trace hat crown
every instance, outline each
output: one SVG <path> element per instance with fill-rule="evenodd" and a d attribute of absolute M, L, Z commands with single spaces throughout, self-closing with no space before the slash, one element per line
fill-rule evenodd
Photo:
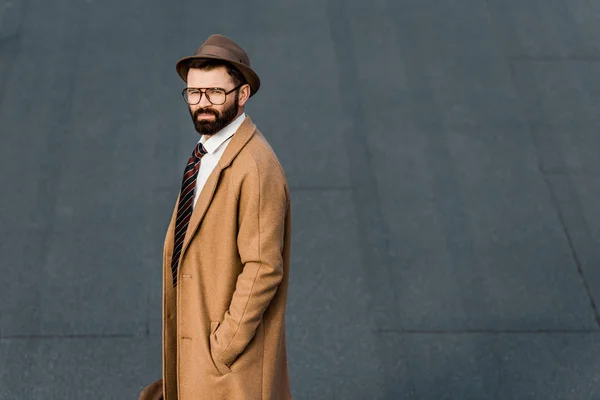
<path fill-rule="evenodd" d="M 244 64 L 245 65 L 250 66 L 250 61 L 246 52 L 236 43 L 232 40 L 220 34 L 212 34 L 196 51 L 194 56 L 208 56 L 217 57 Z"/>

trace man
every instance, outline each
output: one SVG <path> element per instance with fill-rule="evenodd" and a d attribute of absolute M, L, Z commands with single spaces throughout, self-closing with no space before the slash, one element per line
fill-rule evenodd
<path fill-rule="evenodd" d="M 252 69 L 246 51 L 223 35 L 211 35 L 192 56 L 183 58 L 176 65 L 177 72 L 187 85 L 182 94 L 187 103 L 196 130 L 201 136 L 186 166 L 179 195 L 166 236 L 163 257 L 163 378 L 144 388 L 139 399 L 192 400 L 291 400 L 286 351 L 285 312 L 289 278 L 291 219 L 290 196 L 285 174 L 272 148 L 244 110 L 244 105 L 260 88 L 260 79 Z"/>

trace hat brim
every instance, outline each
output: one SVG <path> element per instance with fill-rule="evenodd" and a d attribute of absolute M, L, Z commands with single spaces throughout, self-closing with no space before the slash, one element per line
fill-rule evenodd
<path fill-rule="evenodd" d="M 228 60 L 215 56 L 214 57 L 207 55 L 200 55 L 198 56 L 188 56 L 181 59 L 176 63 L 176 71 L 183 81 L 187 83 L 187 76 L 189 69 L 188 63 L 192 60 L 197 59 L 214 59 L 230 64 L 239 70 L 245 78 L 251 89 L 250 98 L 260 89 L 260 79 L 254 70 L 253 70 L 244 64 Z"/>

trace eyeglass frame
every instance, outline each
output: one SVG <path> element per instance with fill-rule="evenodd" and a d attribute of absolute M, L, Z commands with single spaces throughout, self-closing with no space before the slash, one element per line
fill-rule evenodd
<path fill-rule="evenodd" d="M 187 87 L 182 90 L 181 94 L 187 104 L 192 105 L 196 105 L 200 103 L 203 95 L 206 97 L 209 102 L 213 105 L 220 105 L 224 104 L 227 100 L 227 95 L 233 92 L 238 89 L 246 83 L 242 83 L 227 92 L 224 88 L 217 87 L 201 88 Z M 210 99 L 206 92 L 206 90 L 216 89 L 221 90 L 225 93 L 225 98 L 223 103 L 217 104 L 213 103 Z M 197 103 L 189 103 L 185 98 L 185 94 L 188 89 L 193 89 L 200 92 L 200 97 Z"/>

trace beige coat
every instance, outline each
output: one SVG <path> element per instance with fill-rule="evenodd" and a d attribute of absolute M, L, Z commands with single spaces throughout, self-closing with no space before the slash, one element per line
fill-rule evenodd
<path fill-rule="evenodd" d="M 285 315 L 290 265 L 291 213 L 290 195 L 285 174 L 276 155 L 248 115 L 229 143 L 220 160 L 203 188 L 190 220 L 181 255 L 176 289 L 172 284 L 171 264 L 176 206 L 166 235 L 163 259 L 163 389 L 166 400 L 291 400 L 286 349 Z"/>

